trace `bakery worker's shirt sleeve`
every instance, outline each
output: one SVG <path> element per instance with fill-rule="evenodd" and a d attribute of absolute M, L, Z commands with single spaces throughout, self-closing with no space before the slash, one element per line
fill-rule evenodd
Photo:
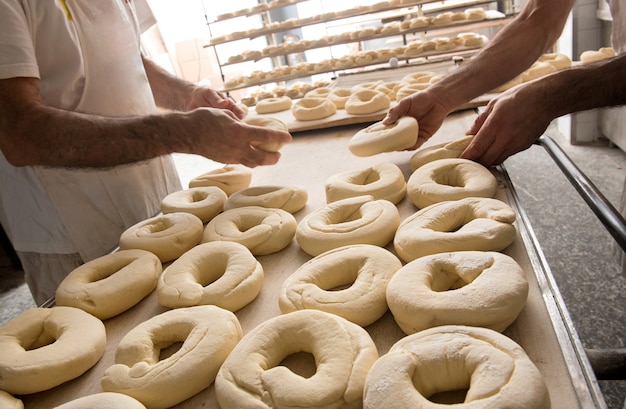
<path fill-rule="evenodd" d="M 135 0 L 134 3 L 138 22 L 140 29 L 142 33 L 146 32 L 149 28 L 156 24 L 156 19 L 149 5 L 147 0 Z M 179 1 L 181 0 L 174 0 Z"/>
<path fill-rule="evenodd" d="M 18 77 L 32 77 L 39 78 L 39 71 L 36 59 L 33 42 L 30 31 L 25 9 L 28 5 L 19 0 L 0 0 L 0 79 L 4 79 Z"/>

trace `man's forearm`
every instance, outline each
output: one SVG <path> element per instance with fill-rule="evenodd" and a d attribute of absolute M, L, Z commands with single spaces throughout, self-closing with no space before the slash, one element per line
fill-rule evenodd
<path fill-rule="evenodd" d="M 157 106 L 164 108 L 181 111 L 185 111 L 189 109 L 188 105 L 190 101 L 190 95 L 194 85 L 186 81 L 171 74 L 143 55 L 142 57 L 144 65 L 148 78 Z"/>

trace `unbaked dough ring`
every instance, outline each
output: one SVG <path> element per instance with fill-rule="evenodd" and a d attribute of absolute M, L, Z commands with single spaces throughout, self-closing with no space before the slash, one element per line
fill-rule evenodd
<path fill-rule="evenodd" d="M 164 214 L 180 212 L 185 212 L 190 213 L 198 217 L 204 223 L 206 223 L 222 211 L 225 203 L 228 197 L 224 191 L 216 186 L 200 186 L 174 192 L 166 196 L 161 202 L 161 210 Z"/>
<path fill-rule="evenodd" d="M 156 287 L 158 279 L 162 271 L 162 264 L 158 257 L 144 249 L 123 250 L 105 255 L 90 261 L 80 266 L 68 274 L 58 287 L 55 296 L 55 304 L 61 306 L 67 306 L 79 308 L 102 320 L 115 316 L 129 309 L 151 293 Z"/>
<path fill-rule="evenodd" d="M 454 158 L 460 157 L 462 153 L 469 145 L 473 139 L 474 135 L 470 135 L 458 139 L 451 142 L 447 142 L 423 148 L 414 153 L 409 162 L 411 170 L 414 171 L 425 164 L 439 159 Z"/>
<path fill-rule="evenodd" d="M 285 111 L 291 108 L 292 104 L 292 99 L 286 96 L 280 97 L 272 97 L 260 100 L 256 105 L 255 109 L 258 114 L 267 114 Z"/>
<path fill-rule="evenodd" d="M 417 141 L 419 127 L 416 119 L 410 116 L 405 116 L 400 118 L 394 123 L 389 125 L 385 125 L 381 122 L 375 123 L 357 132 L 349 141 L 348 146 L 351 153 L 360 157 L 372 156 L 379 153 L 405 150 L 414 146 Z"/>
<path fill-rule="evenodd" d="M 0 329 L 0 389 L 12 394 L 30 394 L 48 390 L 78 377 L 95 365 L 102 356 L 106 347 L 106 334 L 104 325 L 101 320 L 78 308 L 59 306 L 49 308 L 33 308 L 27 310 L 10 320 Z"/>
<path fill-rule="evenodd" d="M 559 70 L 571 67 L 572 61 L 567 55 L 559 53 L 546 53 L 539 57 L 538 61 L 545 62 L 549 63 Z"/>
<path fill-rule="evenodd" d="M 367 377 L 364 393 L 363 409 L 396 409 L 413 408 L 434 409 L 448 406 L 460 409 L 522 408 L 527 409 L 550 409 L 549 393 L 541 374 L 522 348 L 508 337 L 495 331 L 484 328 L 464 326 L 443 326 L 426 330 L 403 338 L 394 344 L 391 349 L 374 364 Z M 467 391 L 462 402 L 442 405 L 429 400 L 433 395 L 454 391 Z"/>
<path fill-rule="evenodd" d="M 397 324 L 407 335 L 432 327 L 446 325 L 465 325 L 489 328 L 502 333 L 517 317 L 525 305 L 528 293 L 528 283 L 519 264 L 509 256 L 498 252 L 460 251 L 449 253 L 441 253 L 419 258 L 407 264 L 395 273 L 387 287 L 387 302 Z"/>
<path fill-rule="evenodd" d="M 385 292 L 388 283 L 394 273 L 402 267 L 400 260 L 388 250 L 377 246 L 364 244 L 341 247 L 324 253 L 312 259 L 300 267 L 283 282 L 279 297 L 279 306 L 283 313 L 304 309 L 315 309 L 335 314 L 363 327 L 371 324 L 378 320 L 388 310 Z"/>
<path fill-rule="evenodd" d="M 222 409 L 278 409 L 301 408 L 315 409 L 330 408 L 355 409 L 362 407 L 363 387 L 367 373 L 378 357 L 377 349 L 369 334 L 361 327 L 333 314 L 315 310 L 301 310 L 278 316 L 262 323 L 246 334 L 224 362 L 215 381 L 215 390 L 218 403 Z M 313 355 L 317 366 L 315 374 L 307 378 L 296 374 L 280 363 L 286 358 L 299 352 L 305 352 Z"/>
<path fill-rule="evenodd" d="M 177 258 L 200 242 L 203 232 L 203 223 L 198 217 L 190 213 L 178 212 L 157 216 L 140 222 L 124 231 L 120 237 L 119 246 L 120 250 L 137 249 L 143 249 L 153 253 L 164 263 Z"/>
<path fill-rule="evenodd" d="M 516 229 L 513 224 L 516 218 L 515 211 L 502 201 L 490 198 L 466 198 L 461 200 L 441 202 L 422 209 L 405 219 L 398 228 L 394 240 L 394 247 L 399 257 L 406 262 L 428 255 L 446 252 L 461 251 L 502 251 L 515 240 Z"/>
<path fill-rule="evenodd" d="M 193 179 L 189 183 L 189 187 L 191 188 L 199 186 L 216 186 L 220 188 L 228 195 L 249 186 L 252 178 L 252 170 L 242 165 L 230 164 L 220 168 L 203 174 Z"/>
<path fill-rule="evenodd" d="M 326 98 L 302 98 L 294 103 L 292 107 L 292 113 L 295 119 L 302 121 L 320 120 L 328 117 L 336 113 L 336 106 L 332 101 Z"/>
<path fill-rule="evenodd" d="M 327 98 L 335 105 L 337 109 L 344 109 L 346 103 L 352 94 L 352 90 L 348 88 L 333 88 Z"/>
<path fill-rule="evenodd" d="M 328 98 L 331 92 L 331 89 L 327 87 L 319 87 L 307 92 L 304 96 L 306 98 L 314 97 L 315 98 Z"/>
<path fill-rule="evenodd" d="M 296 233 L 296 239 L 302 250 L 312 256 L 316 256 L 324 252 L 347 245 L 370 244 L 383 247 L 391 241 L 400 222 L 399 212 L 393 203 L 387 200 L 374 200 L 372 196 L 358 196 L 331 203 L 307 215 L 298 225 Z"/>
<path fill-rule="evenodd" d="M 389 108 L 391 102 L 389 97 L 382 92 L 371 89 L 364 89 L 366 88 L 353 91 L 352 95 L 348 99 L 345 104 L 344 108 L 346 112 L 351 115 L 362 115 L 371 114 Z"/>
<path fill-rule="evenodd" d="M 262 266 L 245 246 L 238 243 L 221 241 L 200 244 L 184 254 L 165 269 L 158 282 L 157 293 L 158 300 L 161 305 L 171 308 L 189 307 L 197 305 L 214 305 L 234 312 L 239 310 L 256 298 L 262 286 L 264 277 Z"/>
<path fill-rule="evenodd" d="M 272 254 L 285 248 L 290 244 L 296 232 L 297 223 L 293 215 L 281 209 L 268 208 L 257 206 L 248 206 L 228 210 L 215 217 L 205 228 L 202 239 L 203 243 L 214 241 L 230 241 L 239 243 L 245 246 L 256 256 Z"/>
<path fill-rule="evenodd" d="M 135 409 L 146 409 L 146 407 L 140 402 L 130 396 L 124 394 L 111 392 L 102 392 L 76 399 L 56 407 L 53 409 Z"/>
<path fill-rule="evenodd" d="M 276 118 L 269 116 L 252 116 L 244 119 L 244 122 L 250 125 L 263 127 L 282 131 L 289 132 L 288 126 L 282 121 Z M 269 152 L 278 152 L 282 148 L 283 144 L 279 143 L 259 143 L 254 141 L 250 144 L 260 149 Z M 287 97 L 283 97 L 291 100 Z"/>
<path fill-rule="evenodd" d="M 439 202 L 457 200 L 468 197 L 494 197 L 497 189 L 497 180 L 490 170 L 478 163 L 467 159 L 457 158 L 449 158 L 436 160 L 420 167 L 412 173 L 407 182 L 407 195 L 415 206 L 420 209 Z"/>
<path fill-rule="evenodd" d="M 180 403 L 211 385 L 221 365 L 242 336 L 242 329 L 236 316 L 231 312 L 212 305 L 207 305 L 171 310 L 155 316 L 141 323 L 126 334 L 119 343 L 115 351 L 115 364 L 106 369 L 101 380 L 103 391 L 123 393 L 138 400 L 151 409 L 165 409 Z M 184 343 L 177 351 L 167 358 L 160 360 L 159 351 L 180 342 Z"/>
<path fill-rule="evenodd" d="M 383 199 L 388 200 L 395 204 L 399 203 L 406 196 L 407 188 L 403 173 L 398 166 L 392 163 L 381 163 L 362 169 L 346 171 L 330 177 L 325 183 L 326 201 L 329 203 L 355 196 L 371 195 L 375 199 Z"/>
<path fill-rule="evenodd" d="M 223 209 L 228 210 L 235 208 L 250 206 L 257 206 L 271 208 L 278 208 L 293 214 L 302 209 L 308 200 L 308 193 L 304 188 L 293 186 L 276 186 L 269 185 L 265 186 L 257 186 L 247 188 L 235 193 L 229 197 Z"/>

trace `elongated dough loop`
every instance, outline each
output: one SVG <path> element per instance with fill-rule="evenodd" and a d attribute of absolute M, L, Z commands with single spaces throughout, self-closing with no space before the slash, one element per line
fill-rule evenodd
<path fill-rule="evenodd" d="M 281 209 L 293 214 L 300 210 L 305 206 L 308 199 L 308 193 L 305 189 L 294 186 L 279 186 L 267 185 L 265 186 L 257 186 L 244 189 L 231 195 L 225 203 L 224 210 L 249 206 L 256 206 Z"/>

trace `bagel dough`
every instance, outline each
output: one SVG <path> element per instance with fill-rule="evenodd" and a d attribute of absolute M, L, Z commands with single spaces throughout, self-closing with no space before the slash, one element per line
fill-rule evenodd
<path fill-rule="evenodd" d="M 338 109 L 344 109 L 346 103 L 352 94 L 352 90 L 348 88 L 333 88 L 327 97 L 336 107 Z"/>
<path fill-rule="evenodd" d="M 90 261 L 80 266 L 68 274 L 58 287 L 55 296 L 55 303 L 59 306 L 67 306 L 79 308 L 102 320 L 115 316 L 131 308 L 148 295 L 156 288 L 158 279 L 162 271 L 162 264 L 158 257 L 150 252 L 138 249 L 123 250 L 105 255 Z"/>
<path fill-rule="evenodd" d="M 189 183 L 190 188 L 201 186 L 216 186 L 220 188 L 228 195 L 249 186 L 252 178 L 252 170 L 242 165 L 230 164 L 220 168 L 203 174 L 191 180 Z"/>
<path fill-rule="evenodd" d="M 363 327 L 371 324 L 378 320 L 388 310 L 385 292 L 388 283 L 394 273 L 402 267 L 400 260 L 388 250 L 374 245 L 363 244 L 342 247 L 323 253 L 304 264 L 284 281 L 279 296 L 279 307 L 283 313 L 304 309 L 315 309 L 335 314 Z"/>
<path fill-rule="evenodd" d="M 260 324 L 244 336 L 222 365 L 215 381 L 215 390 L 218 403 L 222 409 L 254 409 L 266 408 L 285 409 L 298 407 L 312 409 L 332 408 L 353 409 L 362 408 L 363 386 L 367 373 L 378 357 L 377 349 L 369 334 L 361 327 L 333 314 L 315 310 L 301 310 L 278 316 Z M 300 352 L 312 354 L 316 364 L 315 373 L 307 378 L 294 373 L 287 367 L 279 364 L 286 358 Z"/>
<path fill-rule="evenodd" d="M 449 158 L 436 160 L 420 167 L 410 176 L 407 182 L 407 194 L 415 206 L 421 209 L 439 202 L 457 200 L 468 197 L 494 197 L 497 189 L 497 180 L 490 170 L 478 163 L 467 159 L 457 158 Z"/>
<path fill-rule="evenodd" d="M 297 223 L 293 215 L 281 209 L 268 208 L 257 206 L 247 206 L 239 208 L 233 208 L 222 213 L 209 222 L 205 228 L 202 239 L 203 243 L 214 241 L 227 241 L 240 243 L 246 247 L 256 256 L 272 254 L 285 248 L 290 244 L 296 232 Z"/>
<path fill-rule="evenodd" d="M 399 203 L 406 196 L 407 188 L 403 173 L 398 166 L 392 163 L 382 163 L 362 169 L 346 171 L 330 177 L 325 183 L 326 201 L 329 203 L 355 196 L 371 195 L 375 200 L 382 199 L 388 200 L 395 204 Z"/>
<path fill-rule="evenodd" d="M 467 148 L 473 139 L 474 135 L 469 135 L 450 142 L 443 143 L 423 148 L 414 153 L 410 160 L 410 167 L 412 171 L 414 171 L 425 164 L 439 159 L 454 158 L 459 158 L 464 150 Z"/>
<path fill-rule="evenodd" d="M 224 191 L 216 186 L 200 186 L 171 193 L 162 200 L 160 205 L 162 213 L 166 214 L 170 213 L 183 212 L 191 213 L 199 218 L 204 223 L 206 223 L 222 211 L 225 203 L 228 197 Z"/>
<path fill-rule="evenodd" d="M 5 409 L 24 409 L 23 401 L 19 399 L 4 391 L 0 390 L 0 408 Z"/>
<path fill-rule="evenodd" d="M 286 96 L 280 97 L 272 97 L 261 100 L 257 103 L 255 109 L 258 114 L 267 114 L 285 111 L 291 108 L 292 104 L 292 99 Z"/>
<path fill-rule="evenodd" d="M 407 335 L 432 327 L 444 325 L 466 325 L 489 328 L 502 333 L 518 316 L 525 304 L 528 293 L 528 283 L 520 266 L 513 258 L 498 252 L 460 251 L 449 253 L 440 253 L 419 258 L 407 264 L 395 273 L 387 287 L 387 302 L 396 322 Z"/>
<path fill-rule="evenodd" d="M 263 127 L 282 131 L 289 132 L 288 126 L 282 121 L 276 118 L 268 116 L 252 116 L 244 119 L 244 122 L 250 125 Z M 283 144 L 277 143 L 262 143 L 252 142 L 251 144 L 256 147 L 262 150 L 269 152 L 278 152 L 282 148 Z M 287 97 L 283 97 L 290 100 L 290 107 L 291 105 L 291 100 Z"/>
<path fill-rule="evenodd" d="M 198 217 L 190 213 L 178 212 L 157 216 L 140 222 L 124 231 L 120 237 L 119 246 L 120 250 L 140 249 L 152 252 L 164 263 L 177 258 L 200 242 L 203 232 L 203 223 Z"/>
<path fill-rule="evenodd" d="M 82 397 L 71 401 L 56 407 L 53 409 L 136 409 L 146 409 L 146 407 L 139 401 L 125 394 L 110 392 L 102 392 Z"/>
<path fill-rule="evenodd" d="M 308 193 L 304 188 L 293 186 L 275 186 L 270 185 L 266 186 L 259 186 L 247 188 L 235 193 L 228 198 L 223 210 L 229 210 L 235 208 L 250 206 L 257 206 L 271 208 L 278 208 L 293 214 L 300 210 L 305 206 L 308 199 Z"/>
<path fill-rule="evenodd" d="M 445 252 L 462 251 L 502 251 L 515 240 L 516 229 L 513 224 L 516 218 L 515 211 L 502 201 L 490 198 L 466 198 L 460 200 L 441 202 L 422 209 L 405 219 L 398 228 L 394 240 L 394 247 L 398 255 L 403 261 L 408 262 L 424 256 Z"/>
<path fill-rule="evenodd" d="M 546 53 L 539 57 L 538 61 L 542 62 L 546 62 L 551 64 L 559 70 L 571 67 L 572 61 L 567 55 L 559 53 Z"/>
<path fill-rule="evenodd" d="M 234 242 L 210 242 L 198 245 L 184 254 L 167 267 L 159 279 L 157 290 L 158 301 L 161 305 L 171 308 L 189 307 L 197 305 L 214 305 L 234 312 L 239 310 L 256 298 L 262 286 L 264 277 L 262 266 L 245 246 Z"/>
<path fill-rule="evenodd" d="M 351 115 L 362 115 L 371 114 L 389 108 L 391 102 L 389 97 L 385 93 L 371 89 L 364 88 L 353 91 L 351 95 L 346 102 L 344 108 L 346 112 Z"/>
<path fill-rule="evenodd" d="M 13 318 L 0 328 L 0 390 L 16 395 L 36 393 L 53 388 L 78 377 L 95 365 L 102 356 L 106 347 L 106 334 L 104 325 L 101 320 L 78 308 L 61 306 L 56 306 L 51 308 L 31 308 Z"/>
<path fill-rule="evenodd" d="M 329 204 L 307 215 L 297 226 L 296 239 L 302 250 L 312 256 L 316 256 L 333 249 L 347 245 L 370 244 L 383 247 L 391 241 L 400 223 L 399 211 L 392 202 L 385 200 L 374 200 L 372 196 L 367 195 L 343 199 Z"/>
<path fill-rule="evenodd" d="M 521 408 L 528 409 L 550 409 L 549 393 L 541 373 L 520 346 L 508 337 L 490 329 L 465 326 L 443 326 L 426 330 L 403 338 L 394 344 L 390 350 L 375 363 L 368 374 L 364 391 L 363 409 L 393 409 L 414 408 L 433 409 L 447 406 L 463 409 Z M 434 395 L 454 391 L 466 391 L 461 401 L 443 405 L 431 399 Z"/>
<path fill-rule="evenodd" d="M 242 331 L 237 317 L 231 312 L 212 305 L 205 305 L 166 311 L 141 323 L 122 338 L 115 351 L 115 364 L 106 369 L 101 380 L 103 391 L 123 393 L 138 400 L 151 409 L 165 409 L 180 403 L 211 385 L 221 365 L 242 336 Z M 182 346 L 168 358 L 160 359 L 160 351 L 181 342 Z"/>
<path fill-rule="evenodd" d="M 295 119 L 302 121 L 320 120 L 328 117 L 336 113 L 336 106 L 332 101 L 326 98 L 302 98 L 294 103 L 292 107 L 292 113 Z"/>
<path fill-rule="evenodd" d="M 389 125 L 385 125 L 381 122 L 375 123 L 357 132 L 350 140 L 348 146 L 351 153 L 360 157 L 372 156 L 379 153 L 405 150 L 414 146 L 417 141 L 419 127 L 416 119 L 409 116 L 400 117 L 395 123 Z"/>

